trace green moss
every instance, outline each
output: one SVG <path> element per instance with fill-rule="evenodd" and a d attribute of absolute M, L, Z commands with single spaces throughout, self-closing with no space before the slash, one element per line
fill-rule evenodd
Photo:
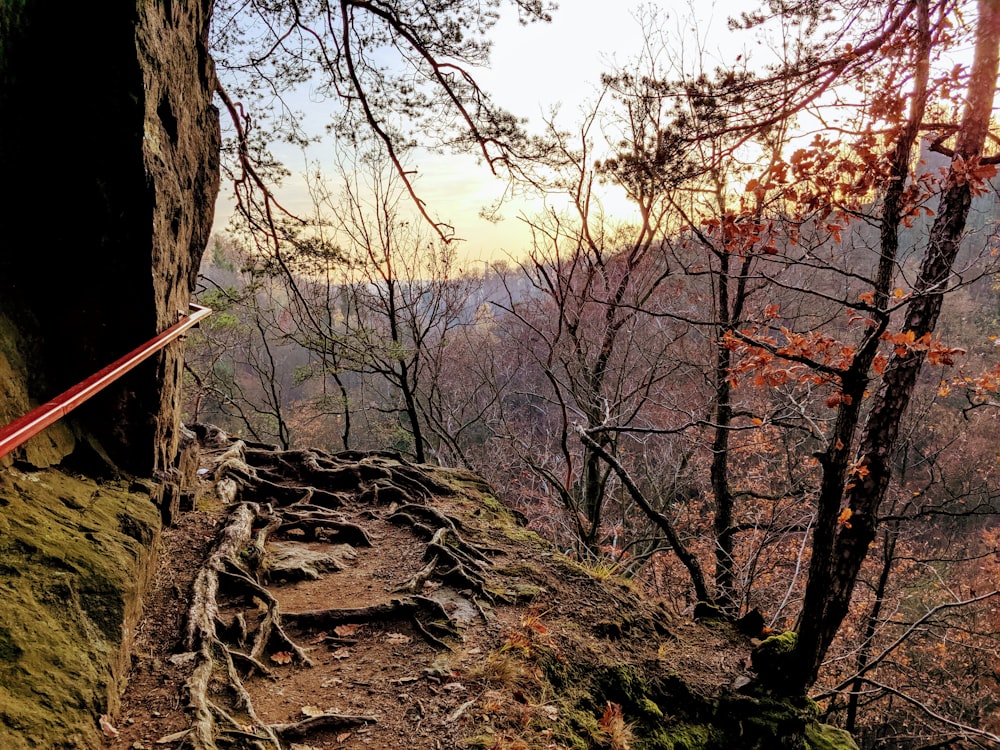
<path fill-rule="evenodd" d="M 553 732 L 553 738 L 573 750 L 586 750 L 590 748 L 604 746 L 605 731 L 599 725 L 597 717 L 585 710 L 579 709 L 569 709 L 564 711 Z"/>
<path fill-rule="evenodd" d="M 858 746 L 848 732 L 842 729 L 815 722 L 806 726 L 805 733 L 806 746 L 807 750 L 858 750 Z"/>
<path fill-rule="evenodd" d="M 657 730 L 646 741 L 641 741 L 636 744 L 636 750 L 703 750 L 720 746 L 716 743 L 713 744 L 713 733 L 710 727 L 700 724 L 688 724 L 684 723 Z"/>
<path fill-rule="evenodd" d="M 480 499 L 480 502 L 483 508 L 493 513 L 507 515 L 508 513 L 507 509 L 496 498 L 489 494 L 483 493 Z"/>
<path fill-rule="evenodd" d="M 797 643 L 797 633 L 793 631 L 786 631 L 780 634 L 768 637 L 751 652 L 751 663 L 758 677 L 760 684 L 766 688 L 782 692 L 795 668 L 795 650 Z"/>
<path fill-rule="evenodd" d="M 639 701 L 638 706 L 641 712 L 648 717 L 655 719 L 662 719 L 664 715 L 659 706 L 655 702 L 648 698 L 644 698 Z"/>
<path fill-rule="evenodd" d="M 512 524 L 502 528 L 503 533 L 510 541 L 538 549 L 541 548 L 547 548 L 550 546 L 548 542 L 544 540 L 534 532 L 519 525 Z"/>
<path fill-rule="evenodd" d="M 146 495 L 132 495 L 121 485 L 99 485 L 51 470 L 27 474 L 11 469 L 0 472 L 0 495 L 6 501 L 0 533 L 0 632 L 0 747 L 10 750 L 25 748 L 87 748 L 100 746 L 95 715 L 114 710 L 127 665 L 123 625 L 137 618 L 140 595 L 151 571 L 151 550 L 159 525 L 159 513 Z"/>
<path fill-rule="evenodd" d="M 640 669 L 632 665 L 618 664 L 605 669 L 596 679 L 602 695 L 605 699 L 621 705 L 624 713 L 645 722 L 658 721 L 663 718 L 663 713 L 659 706 L 650 696 L 652 692 L 645 677 Z"/>
<path fill-rule="evenodd" d="M 506 588 L 503 593 L 506 600 L 514 602 L 529 602 L 535 599 L 538 595 L 542 593 L 543 589 L 536 585 L 524 583 L 518 583 Z"/>
<path fill-rule="evenodd" d="M 711 723 L 727 736 L 741 738 L 741 746 L 747 750 L 804 750 L 808 747 L 806 739 L 810 726 L 816 726 L 816 703 L 803 697 L 793 698 L 770 695 L 730 695 L 720 701 L 716 715 Z"/>
<path fill-rule="evenodd" d="M 492 493 L 491 488 L 481 479 L 470 473 L 453 470 L 441 471 L 437 479 L 443 478 L 449 483 L 459 488 L 467 506 L 474 509 L 471 515 L 486 523 L 489 527 L 500 532 L 511 541 L 535 549 L 551 550 L 552 545 L 530 530 L 517 520 L 516 513 L 502 504 Z"/>

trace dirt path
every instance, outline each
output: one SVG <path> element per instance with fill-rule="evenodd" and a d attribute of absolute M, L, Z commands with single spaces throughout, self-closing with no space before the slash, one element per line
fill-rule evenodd
<path fill-rule="evenodd" d="M 629 691 L 620 665 L 686 666 L 707 693 L 719 690 L 741 671 L 745 654 L 724 636 L 688 622 L 669 623 L 665 615 L 625 586 L 599 580 L 515 523 L 474 476 L 415 466 L 392 456 L 273 451 L 202 430 L 206 491 L 202 509 L 184 514 L 175 528 L 165 530 L 156 581 L 136 643 L 131 680 L 109 746 L 134 750 L 158 748 L 497 748 L 615 747 L 612 734 L 628 730 L 622 713 L 653 712 L 657 705 L 645 694 L 660 689 L 644 684 Z"/>

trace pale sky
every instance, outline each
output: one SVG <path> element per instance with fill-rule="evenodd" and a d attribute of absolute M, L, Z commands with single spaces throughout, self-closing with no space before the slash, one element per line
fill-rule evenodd
<path fill-rule="evenodd" d="M 504 16 L 490 33 L 494 43 L 491 68 L 476 71 L 476 79 L 498 104 L 531 121 L 529 126 L 540 130 L 542 117 L 558 104 L 560 124 L 568 127 L 578 124 L 583 106 L 595 99 L 600 75 L 633 60 L 643 45 L 644 33 L 637 17 L 646 9 L 655 8 L 669 37 L 684 42 L 672 44 L 672 56 L 687 63 L 701 48 L 704 67 L 710 71 L 718 62 L 730 62 L 744 51 L 744 41 L 726 29 L 727 16 L 753 6 L 749 3 L 727 0 L 698 2 L 694 10 L 688 2 L 621 0 L 612 5 L 605 0 L 562 0 L 550 24 L 519 25 L 513 12 Z M 505 184 L 472 156 L 445 156 L 423 152 L 413 160 L 419 175 L 417 188 L 432 214 L 455 226 L 456 235 L 465 240 L 459 247 L 459 255 L 469 260 L 522 255 L 531 241 L 525 225 L 516 218 L 519 211 L 534 211 L 532 206 L 511 205 L 498 224 L 479 219 L 480 210 L 500 197 Z M 299 178 L 292 177 L 279 195 L 285 206 L 308 214 L 306 197 Z M 232 209 L 225 184 L 217 206 L 216 230 L 223 229 Z M 277 152 L 293 172 L 302 171 L 303 157 L 297 151 Z M 623 200 L 618 210 L 628 211 Z M 697 16 L 697 25 L 689 20 Z"/>

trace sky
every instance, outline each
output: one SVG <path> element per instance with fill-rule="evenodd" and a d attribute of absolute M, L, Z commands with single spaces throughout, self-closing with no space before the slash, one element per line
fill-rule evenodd
<path fill-rule="evenodd" d="M 673 54 L 688 62 L 700 49 L 706 67 L 729 61 L 745 51 L 742 42 L 727 30 L 727 17 L 751 6 L 736 0 L 705 0 L 695 3 L 670 1 L 620 0 L 612 6 L 605 0 L 561 0 L 551 23 L 520 26 L 514 13 L 506 13 L 489 33 L 494 45 L 490 68 L 475 70 L 476 79 L 499 105 L 529 120 L 529 129 L 541 130 L 543 117 L 558 105 L 561 125 L 577 125 L 584 105 L 595 100 L 601 74 L 632 61 L 643 45 L 644 33 L 639 17 L 654 8 L 673 42 Z M 535 212 L 541 204 L 509 203 L 498 223 L 479 218 L 480 211 L 501 197 L 506 183 L 471 155 L 445 155 L 417 152 L 412 162 L 418 173 L 417 190 L 432 214 L 455 227 L 459 256 L 470 264 L 482 259 L 522 255 L 530 245 L 530 233 L 517 214 Z M 301 179 L 293 175 L 279 194 L 283 203 L 293 211 L 307 212 L 307 197 Z M 232 210 L 225 184 L 216 211 L 216 231 L 223 230 Z M 304 155 L 292 150 L 277 154 L 294 173 L 303 171 Z M 631 209 L 622 197 L 608 195 L 608 209 L 627 219 Z"/>

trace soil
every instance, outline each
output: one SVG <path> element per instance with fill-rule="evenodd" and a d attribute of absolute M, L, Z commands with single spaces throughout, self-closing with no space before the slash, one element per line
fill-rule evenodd
<path fill-rule="evenodd" d="M 629 747 L 629 732 L 642 732 L 639 722 L 659 712 L 659 722 L 691 713 L 667 700 L 708 700 L 744 677 L 749 643 L 727 626 L 673 618 L 626 584 L 568 560 L 517 522 L 473 475 L 410 465 L 398 457 L 278 451 L 244 443 L 202 428 L 203 491 L 196 507 L 163 532 L 158 567 L 133 650 L 131 675 L 120 713 L 105 726 L 109 747 L 124 750 L 192 747 L 285 748 L 498 748 Z"/>

